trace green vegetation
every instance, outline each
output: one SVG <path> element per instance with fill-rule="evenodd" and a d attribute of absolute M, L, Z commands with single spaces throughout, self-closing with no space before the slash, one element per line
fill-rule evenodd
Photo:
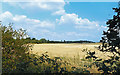
<path fill-rule="evenodd" d="M 33 43 L 37 44 L 46 43 L 96 43 L 91 41 L 85 41 L 87 40 L 83 41 L 84 40 L 76 41 L 64 41 L 66 40 L 62 41 L 63 40 L 59 41 L 53 41 L 47 40 L 44 38 L 43 38 L 39 40 L 35 39 L 37 38 L 31 38 L 29 37 L 25 39 L 26 43 Z"/>
<path fill-rule="evenodd" d="M 102 52 L 109 52 L 113 54 L 111 55 L 109 55 L 109 59 L 104 60 L 99 58 L 95 56 L 95 52 L 92 52 L 88 51 L 88 56 L 86 57 L 87 59 L 92 58 L 95 62 L 92 63 L 98 67 L 98 71 L 100 71 L 105 74 L 119 74 L 120 70 L 120 32 L 119 34 L 120 28 L 120 7 L 118 8 L 113 8 L 113 11 L 114 9 L 116 13 L 117 11 L 117 15 L 115 15 L 114 14 L 113 19 L 108 20 L 108 22 L 106 24 L 108 25 L 108 29 L 105 33 L 105 31 L 103 31 L 103 35 L 104 35 L 102 38 L 101 43 L 102 41 L 102 46 L 99 46 L 99 50 Z"/>
<path fill-rule="evenodd" d="M 59 57 L 50 58 L 47 54 L 47 52 L 43 54 L 40 56 L 39 56 L 35 54 L 31 54 L 30 55 L 29 50 L 33 48 L 32 47 L 28 42 L 27 44 L 25 37 L 26 37 L 26 33 L 25 30 L 20 29 L 18 30 L 13 30 L 12 25 L 11 27 L 11 23 L 8 27 L 4 26 L 2 26 L 2 71 L 3 75 L 5 73 L 46 73 L 44 74 L 49 73 L 69 73 L 67 74 L 71 73 L 75 73 L 73 74 L 80 73 L 88 73 L 90 72 L 85 69 L 79 68 L 77 68 L 72 66 L 66 61 L 64 61 Z M 42 43 L 43 41 L 44 40 L 46 39 L 42 39 Z M 31 39 L 34 40 L 36 39 Z"/>
<path fill-rule="evenodd" d="M 23 39 L 23 37 L 24 37 L 26 33 L 21 29 L 17 31 L 12 29 L 12 27 L 10 26 L 8 27 L 2 26 L 2 71 L 3 73 L 7 72 L 11 73 L 12 72 L 23 72 L 27 70 L 27 64 L 25 64 L 29 61 L 28 59 L 28 55 L 30 55 L 24 52 L 28 51 L 29 47 L 28 49 L 28 45 L 25 45 L 25 43 Z"/>
<path fill-rule="evenodd" d="M 106 24 L 108 25 L 108 29 L 106 33 L 104 30 L 103 34 L 104 36 L 101 41 L 102 42 L 102 46 L 99 46 L 99 50 L 102 52 L 108 52 L 112 53 L 112 55 L 108 55 L 109 59 L 102 59 L 96 56 L 95 55 L 96 51 L 92 52 L 87 50 L 89 49 L 84 49 L 83 51 L 87 52 L 87 56 L 85 60 L 84 58 L 80 60 L 79 57 L 80 57 L 78 53 L 77 57 L 74 56 L 74 58 L 68 59 L 64 57 L 56 57 L 50 58 L 46 52 L 39 56 L 36 54 L 34 54 L 30 53 L 30 50 L 32 50 L 32 45 L 29 44 L 33 43 L 31 44 L 35 43 L 39 44 L 40 43 L 94 43 L 91 41 L 54 41 L 50 41 L 43 38 L 39 40 L 38 40 L 35 38 L 33 38 L 27 37 L 26 31 L 21 29 L 17 30 L 13 30 L 11 23 L 8 27 L 4 26 L 1 26 L 2 32 L 2 71 L 3 75 L 5 73 L 45 73 L 43 74 L 50 73 L 56 73 L 65 74 L 65 73 L 69 74 L 74 73 L 72 74 L 83 73 L 90 73 L 90 71 L 86 69 L 89 68 L 91 68 L 93 65 L 96 66 L 98 71 L 105 74 L 118 74 L 120 71 L 120 38 L 119 34 L 120 28 L 120 8 L 113 8 L 117 13 L 118 14 L 113 16 L 113 19 L 108 20 L 108 21 Z M 70 64 L 72 63 L 67 63 L 70 61 L 73 62 L 73 65 Z M 76 68 L 76 64 L 80 65 L 78 66 Z M 82 65 L 82 63 L 85 63 L 85 65 Z M 69 61 L 66 61 L 66 59 L 69 60 Z M 79 61 L 82 61 L 80 64 Z M 75 66 L 73 66 L 74 64 Z M 86 60 L 87 59 L 89 60 Z"/>

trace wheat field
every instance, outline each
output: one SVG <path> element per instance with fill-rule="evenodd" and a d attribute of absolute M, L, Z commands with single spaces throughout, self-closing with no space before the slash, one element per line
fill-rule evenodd
<path fill-rule="evenodd" d="M 80 59 L 84 58 L 86 56 L 86 52 L 83 52 L 83 49 L 86 49 L 92 51 L 96 51 L 96 56 L 97 56 L 104 59 L 108 57 L 106 56 L 110 54 L 111 53 L 105 53 L 105 54 L 99 51 L 96 47 L 97 47 L 102 44 L 98 43 L 93 44 L 95 43 L 93 43 L 91 44 L 34 44 L 31 52 L 35 54 L 41 55 L 43 53 L 48 52 L 48 55 L 51 57 L 71 57 L 69 58 L 77 57 L 79 54 Z"/>
<path fill-rule="evenodd" d="M 64 59 L 64 60 L 69 62 L 71 64 L 76 67 L 84 67 L 84 65 L 89 65 L 92 61 L 90 60 L 86 62 L 85 60 L 86 60 L 85 58 L 87 55 L 86 56 L 87 52 L 82 50 L 88 50 L 97 52 L 94 54 L 100 58 L 104 59 L 108 59 L 108 55 L 112 55 L 111 54 L 107 52 L 107 53 L 100 52 L 97 48 L 97 47 L 101 45 L 101 43 L 97 43 L 83 44 L 79 44 L 73 43 L 71 44 L 34 44 L 32 49 L 31 52 L 31 53 L 39 55 L 39 56 L 43 53 L 48 52 L 48 54 L 51 58 L 56 57 L 60 57 Z M 93 68 L 88 69 L 92 72 L 90 73 L 98 73 L 97 69 L 95 69 L 95 67 Z"/>

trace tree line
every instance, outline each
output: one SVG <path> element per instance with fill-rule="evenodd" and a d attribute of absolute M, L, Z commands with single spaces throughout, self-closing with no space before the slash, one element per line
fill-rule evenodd
<path fill-rule="evenodd" d="M 26 43 L 34 43 L 38 44 L 43 43 L 94 43 L 96 42 L 84 40 L 76 41 L 68 41 L 64 40 L 58 41 L 47 40 L 44 38 L 43 38 L 39 40 L 35 39 L 37 38 L 31 38 L 29 37 L 25 39 Z"/>

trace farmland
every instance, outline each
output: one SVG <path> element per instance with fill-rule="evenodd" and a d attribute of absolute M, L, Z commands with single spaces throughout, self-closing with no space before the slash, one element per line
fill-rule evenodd
<path fill-rule="evenodd" d="M 103 58 L 103 59 L 107 57 L 107 54 L 110 54 L 108 53 L 104 54 L 104 56 L 102 52 L 98 51 L 96 47 L 97 47 L 101 44 L 99 43 L 97 44 L 34 44 L 31 52 L 36 54 L 36 52 L 39 56 L 40 55 L 45 52 L 48 52 L 48 55 L 52 57 L 71 57 L 69 58 L 77 57 L 79 54 L 80 58 L 80 59 L 84 58 L 86 54 L 87 53 L 84 51 L 82 50 L 86 49 L 92 51 L 96 51 L 96 55 L 99 57 Z"/>
<path fill-rule="evenodd" d="M 91 51 L 95 51 L 96 52 L 95 55 L 103 59 L 108 59 L 108 56 L 106 56 L 111 54 L 109 53 L 105 53 L 105 54 L 97 50 L 97 48 L 100 44 L 101 46 L 101 43 L 97 43 L 83 44 L 79 44 L 73 43 L 71 44 L 34 44 L 31 52 L 35 54 L 40 55 L 43 53 L 48 52 L 48 54 L 51 58 L 56 57 L 60 57 L 65 61 L 69 62 L 70 64 L 75 66 L 76 67 L 84 67 L 84 65 L 91 65 L 89 64 L 93 61 L 91 60 L 86 60 L 85 58 L 87 53 L 85 52 L 89 50 Z M 88 69 L 91 70 L 91 73 L 98 73 L 98 72 L 95 68 L 95 66 L 92 70 L 92 68 Z"/>

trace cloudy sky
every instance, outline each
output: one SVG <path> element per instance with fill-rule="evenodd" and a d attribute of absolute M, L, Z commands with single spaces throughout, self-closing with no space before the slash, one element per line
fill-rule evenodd
<path fill-rule="evenodd" d="M 71 2 L 66 1 L 62 0 L 58 0 L 58 3 L 57 0 L 49 0 L 50 2 L 44 0 L 43 2 L 41 1 L 36 0 L 33 2 L 32 0 L 21 2 L 16 2 L 13 0 L 3 0 L 2 5 L 2 12 L 0 13 L 1 19 L 3 24 L 6 25 L 11 22 L 14 23 L 13 26 L 16 29 L 22 28 L 26 30 L 27 30 L 28 35 L 33 38 L 34 37 L 38 39 L 43 38 L 45 38 L 51 40 L 89 40 L 97 42 L 101 39 L 103 29 L 104 30 L 106 30 L 106 24 L 105 24 L 108 19 L 113 18 L 111 17 L 115 14 L 113 10 L 111 9 L 114 7 L 118 7 L 118 5 L 117 1 L 115 2 L 94 2 L 96 0 L 94 0 L 91 2 L 74 2 L 71 0 Z M 109 0 L 111 1 L 113 0 Z"/>

